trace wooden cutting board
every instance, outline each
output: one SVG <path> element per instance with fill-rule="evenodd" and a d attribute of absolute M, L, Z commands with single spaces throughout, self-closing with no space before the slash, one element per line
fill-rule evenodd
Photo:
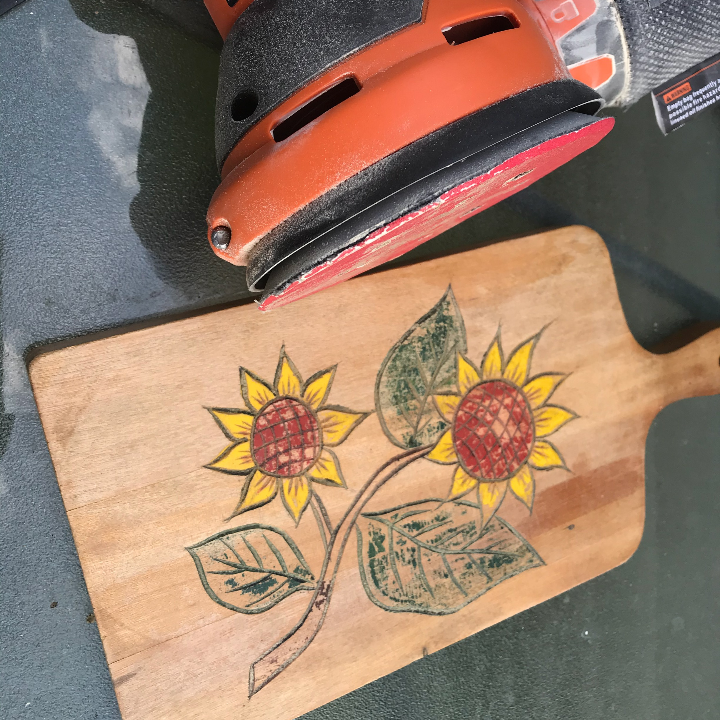
<path fill-rule="evenodd" d="M 641 541 L 644 513 L 644 447 L 649 425 L 659 410 L 677 399 L 720 392 L 720 334 L 715 331 L 676 353 L 657 357 L 638 347 L 625 325 L 606 249 L 594 231 L 574 226 L 351 281 L 267 315 L 251 304 L 47 353 L 34 359 L 29 372 L 124 718 L 236 718 L 290 719 L 610 569 L 628 559 Z"/>

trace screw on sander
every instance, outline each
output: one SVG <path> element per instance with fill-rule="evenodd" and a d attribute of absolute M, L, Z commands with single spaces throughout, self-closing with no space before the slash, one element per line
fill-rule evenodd
<path fill-rule="evenodd" d="M 231 236 L 231 231 L 229 227 L 220 225 L 212 229 L 211 234 L 211 242 L 214 247 L 220 250 L 227 250 L 230 244 Z"/>

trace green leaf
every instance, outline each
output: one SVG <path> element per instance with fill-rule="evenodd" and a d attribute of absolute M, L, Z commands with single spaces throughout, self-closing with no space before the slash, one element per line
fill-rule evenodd
<path fill-rule="evenodd" d="M 235 611 L 248 614 L 261 613 L 273 607 L 285 598 L 298 591 L 315 589 L 315 578 L 298 548 L 289 536 L 281 530 L 266 525 L 254 524 L 227 530 L 216 534 L 187 549 L 192 556 L 206 592 L 218 604 Z"/>
<path fill-rule="evenodd" d="M 544 564 L 533 548 L 504 521 L 495 516 L 482 531 L 480 506 L 464 501 L 444 502 L 438 498 L 405 505 L 381 512 L 362 514 L 357 527 L 359 565 L 362 581 L 368 596 L 376 605 L 393 612 L 412 612 L 435 615 L 450 614 L 461 609 L 499 583 L 524 571 Z"/>
<path fill-rule="evenodd" d="M 412 448 L 435 442 L 448 425 L 435 407 L 432 395 L 457 392 L 456 357 L 458 352 L 466 352 L 465 324 L 450 287 L 441 300 L 425 315 L 416 322 L 389 351 L 377 376 L 375 394 L 376 408 L 383 430 L 392 443 L 403 448 Z"/>

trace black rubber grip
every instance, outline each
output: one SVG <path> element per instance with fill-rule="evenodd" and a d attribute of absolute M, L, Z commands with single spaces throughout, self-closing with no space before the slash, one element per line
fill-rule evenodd
<path fill-rule="evenodd" d="M 630 105 L 655 88 L 678 74 L 720 52 L 720 0 L 616 0 L 627 39 L 630 61 L 630 85 L 621 100 L 623 105 Z"/>
<path fill-rule="evenodd" d="M 227 38 L 222 52 L 216 111 L 216 157 L 220 168 L 233 148 L 249 129 L 276 107 L 323 72 L 355 52 L 422 19 L 423 0 L 255 0 L 239 18 Z M 237 97 L 239 101 L 233 120 L 233 104 Z M 247 117 L 241 117 L 251 110 L 253 97 L 256 105 Z"/>

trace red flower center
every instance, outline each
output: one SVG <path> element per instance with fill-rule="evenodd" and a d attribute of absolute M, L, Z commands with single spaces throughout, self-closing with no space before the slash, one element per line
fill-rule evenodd
<path fill-rule="evenodd" d="M 322 437 L 318 419 L 312 410 L 304 403 L 289 397 L 282 397 L 268 403 L 255 418 L 251 439 L 253 457 L 258 468 L 269 474 L 282 477 L 298 476 L 310 469 L 319 456 L 322 448 Z"/>
<path fill-rule="evenodd" d="M 477 479 L 493 481 L 502 480 L 514 475 L 528 458 L 534 441 L 534 427 L 530 406 L 523 393 L 515 386 L 503 380 L 493 380 L 478 384 L 460 401 L 454 421 L 453 436 L 455 450 L 464 469 Z"/>

